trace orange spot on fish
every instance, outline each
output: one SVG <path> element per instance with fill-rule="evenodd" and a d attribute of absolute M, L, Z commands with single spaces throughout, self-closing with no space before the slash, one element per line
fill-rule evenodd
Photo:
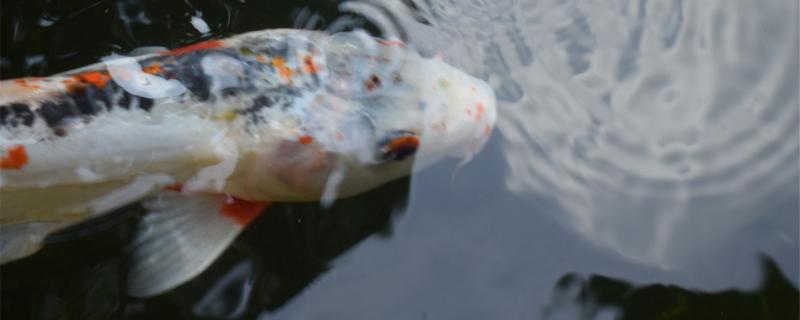
<path fill-rule="evenodd" d="M 78 76 L 73 76 L 73 77 L 66 79 L 65 79 L 61 81 L 65 86 L 68 93 L 73 93 L 71 92 L 77 91 L 75 90 L 83 84 L 81 84 L 81 80 Z"/>
<path fill-rule="evenodd" d="M 176 49 L 171 50 L 166 52 L 165 54 L 170 55 L 181 55 L 192 52 L 197 51 L 219 48 L 224 46 L 224 42 L 220 41 L 206 41 L 208 42 L 203 42 Z"/>
<path fill-rule="evenodd" d="M 380 44 L 386 46 L 394 46 L 405 47 L 405 45 L 402 41 L 388 40 L 380 39 L 375 40 Z"/>
<path fill-rule="evenodd" d="M 160 63 L 153 63 L 143 69 L 144 72 L 150 74 L 155 75 L 160 74 L 163 70 Z"/>
<path fill-rule="evenodd" d="M 475 86 L 470 86 L 470 90 L 473 92 L 476 92 L 477 90 Z"/>
<path fill-rule="evenodd" d="M 262 54 L 260 54 L 256 56 L 256 60 L 260 63 L 262 64 L 266 64 L 266 56 Z"/>
<path fill-rule="evenodd" d="M 248 225 L 251 222 L 269 205 L 269 202 L 250 201 L 244 200 L 231 196 L 227 196 L 220 210 L 220 213 L 236 222 L 238 224 L 244 226 Z"/>
<path fill-rule="evenodd" d="M 293 72 L 292 71 L 287 65 L 286 67 L 286 62 L 283 58 L 279 57 L 275 57 L 271 61 L 272 66 L 276 68 L 278 70 L 279 74 L 282 78 L 287 79 L 291 78 Z"/>
<path fill-rule="evenodd" d="M 490 125 L 486 124 L 484 128 L 484 135 L 488 137 L 489 136 L 490 136 L 492 131 L 492 127 Z"/>
<path fill-rule="evenodd" d="M 38 85 L 31 83 L 32 82 L 37 81 L 41 81 L 40 79 L 34 78 L 24 78 L 22 79 L 18 79 L 14 80 L 17 84 L 25 88 L 32 89 L 41 89 L 42 87 Z"/>
<path fill-rule="evenodd" d="M 477 106 L 476 121 L 480 121 L 482 118 L 485 111 L 485 109 L 483 103 L 478 103 Z"/>
<path fill-rule="evenodd" d="M 299 142 L 304 145 L 308 145 L 314 142 L 314 138 L 308 135 L 304 135 L 300 137 L 299 136 L 298 142 Z"/>
<path fill-rule="evenodd" d="M 23 145 L 16 145 L 6 148 L 7 155 L 1 158 L 0 159 L 0 169 L 10 169 L 19 170 L 27 164 L 29 160 L 25 149 Z"/>
<path fill-rule="evenodd" d="M 319 70 L 313 59 L 311 55 L 307 55 L 303 57 L 304 69 L 306 73 L 315 74 L 319 72 Z"/>
<path fill-rule="evenodd" d="M 104 88 L 109 80 L 112 78 L 107 74 L 100 72 L 87 72 L 77 75 L 83 82 L 91 84 L 99 88 Z"/>

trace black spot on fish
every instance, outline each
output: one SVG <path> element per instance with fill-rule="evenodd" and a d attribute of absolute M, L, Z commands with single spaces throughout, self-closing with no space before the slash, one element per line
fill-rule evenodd
<path fill-rule="evenodd" d="M 35 114 L 33 113 L 28 105 L 20 103 L 11 103 L 10 107 L 14 113 L 15 117 L 12 121 L 12 126 L 16 127 L 17 125 L 22 124 L 26 126 L 31 126 L 33 123 L 35 118 Z"/>
<path fill-rule="evenodd" d="M 368 91 L 372 91 L 380 87 L 382 83 L 380 78 L 377 75 L 373 74 L 369 79 L 364 82 L 365 85 Z"/>
<path fill-rule="evenodd" d="M 259 96 L 254 99 L 252 105 L 246 109 L 240 111 L 237 113 L 249 115 L 253 122 L 256 123 L 264 122 L 265 120 L 261 110 L 267 108 L 272 108 L 278 106 L 285 106 L 291 103 L 291 98 L 288 96 L 280 94 L 281 95 L 272 95 L 268 96 L 264 95 Z"/>
<path fill-rule="evenodd" d="M 130 109 L 130 106 L 132 102 L 132 95 L 126 91 L 123 90 L 120 95 L 116 103 L 116 105 L 122 108 L 127 110 Z"/>
<path fill-rule="evenodd" d="M 260 109 L 265 107 L 268 108 L 272 107 L 274 103 L 273 99 L 271 99 L 268 97 L 262 95 L 253 100 L 253 104 L 250 109 Z"/>
<path fill-rule="evenodd" d="M 90 85 L 80 90 L 76 90 L 68 95 L 72 100 L 77 108 L 78 114 L 88 116 L 94 115 L 99 111 L 100 107 L 97 106 L 94 99 L 92 99 L 94 89 Z"/>
<path fill-rule="evenodd" d="M 68 101 L 63 100 L 55 102 L 49 101 L 43 102 L 40 108 L 36 111 L 42 119 L 46 122 L 49 127 L 54 127 L 60 124 L 65 118 L 74 117 L 77 113 Z"/>
<path fill-rule="evenodd" d="M 0 125 L 4 127 L 7 123 L 7 119 L 10 115 L 11 113 L 11 109 L 9 106 L 3 105 L 4 106 L 0 106 Z"/>
<path fill-rule="evenodd" d="M 108 81 L 110 82 L 102 89 L 98 89 L 95 97 L 98 101 L 102 101 L 107 111 L 111 110 L 113 106 L 113 97 L 115 93 L 120 90 L 112 81 Z"/>
<path fill-rule="evenodd" d="M 141 109 L 149 112 L 152 108 L 154 104 L 154 100 L 149 98 L 142 97 L 138 97 L 139 101 L 139 108 Z"/>
<path fill-rule="evenodd" d="M 177 75 L 180 82 L 200 101 L 207 101 L 211 99 L 209 84 L 208 80 L 202 69 L 200 62 L 203 56 L 195 53 L 191 53 L 182 56 L 179 62 L 181 66 Z"/>
<path fill-rule="evenodd" d="M 62 137 L 66 135 L 66 131 L 64 128 L 56 127 L 57 128 L 53 128 L 53 131 L 54 135 L 59 136 L 57 137 Z"/>
<path fill-rule="evenodd" d="M 241 88 L 237 87 L 229 87 L 227 88 L 223 88 L 221 91 L 222 96 L 225 97 L 229 97 L 234 96 L 240 92 L 241 90 Z"/>

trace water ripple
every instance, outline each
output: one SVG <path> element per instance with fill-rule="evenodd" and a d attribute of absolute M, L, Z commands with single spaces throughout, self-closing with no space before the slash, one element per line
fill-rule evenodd
<path fill-rule="evenodd" d="M 558 200 L 562 212 L 546 212 L 594 242 L 638 261 L 667 268 L 681 266 L 735 236 L 737 231 L 759 221 L 761 213 L 781 203 L 797 203 L 799 178 L 798 59 L 797 3 L 784 2 L 732 1 L 685 2 L 681 0 L 652 2 L 644 1 L 462 1 L 413 1 L 415 14 L 423 16 L 436 29 L 411 21 L 403 21 L 415 44 L 437 53 L 491 82 L 501 100 L 499 129 L 509 171 L 505 177 L 507 188 L 527 200 L 543 195 Z M 797 239 L 797 229 L 789 230 Z"/>

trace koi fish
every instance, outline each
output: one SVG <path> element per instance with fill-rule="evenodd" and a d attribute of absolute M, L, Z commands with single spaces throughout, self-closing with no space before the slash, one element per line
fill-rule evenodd
<path fill-rule="evenodd" d="M 0 262 L 16 260 L 38 251 L 47 234 L 140 200 L 147 211 L 131 246 L 131 267 L 128 292 L 133 296 L 145 297 L 162 293 L 182 284 L 207 268 L 246 226 L 273 201 L 323 201 L 355 195 L 428 166 L 445 157 L 468 158 L 480 150 L 490 134 L 496 118 L 494 93 L 487 84 L 437 59 L 424 58 L 401 42 L 374 38 L 361 31 L 332 34 L 295 30 L 265 30 L 136 57 L 112 57 L 98 64 L 44 78 L 25 78 L 0 82 Z"/>

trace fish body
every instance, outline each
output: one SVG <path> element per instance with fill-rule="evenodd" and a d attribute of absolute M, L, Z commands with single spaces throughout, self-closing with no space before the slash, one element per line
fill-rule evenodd
<path fill-rule="evenodd" d="M 0 234 L 0 260 L 9 261 L 34 252 L 48 233 L 144 198 L 149 213 L 135 243 L 131 294 L 147 296 L 165 291 L 201 272 L 270 201 L 331 201 L 363 192 L 408 174 L 415 168 L 427 166 L 446 156 L 469 157 L 478 151 L 489 135 L 496 116 L 494 95 L 488 85 L 438 60 L 423 58 L 400 42 L 373 38 L 360 31 L 330 35 L 316 31 L 264 30 L 139 57 L 112 57 L 98 64 L 46 78 L 27 78 L 0 82 Z M 204 238 L 208 242 L 193 249 L 149 245 L 167 236 Z M 195 262 L 190 268 L 185 261 L 158 261 L 152 257 L 176 251 Z M 166 228 L 178 219 L 191 219 L 190 227 Z"/>

